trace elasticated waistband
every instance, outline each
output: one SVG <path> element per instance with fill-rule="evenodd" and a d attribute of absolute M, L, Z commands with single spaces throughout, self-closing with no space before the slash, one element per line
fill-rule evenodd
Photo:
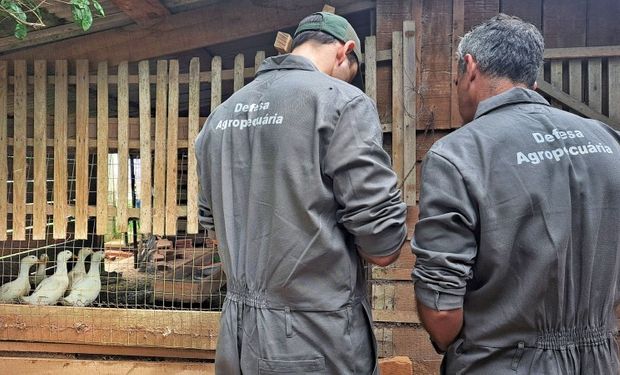
<path fill-rule="evenodd" d="M 586 328 L 578 328 L 556 331 L 547 331 L 537 337 L 536 343 L 536 347 L 542 349 L 562 350 L 571 347 L 597 346 L 608 342 L 612 339 L 615 332 L 607 327 L 588 327 Z"/>

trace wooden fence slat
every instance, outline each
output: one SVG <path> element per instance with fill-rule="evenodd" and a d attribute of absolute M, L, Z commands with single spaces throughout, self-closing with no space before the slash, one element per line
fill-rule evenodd
<path fill-rule="evenodd" d="M 582 74 L 581 59 L 570 59 L 569 62 L 569 92 L 576 100 L 583 101 L 582 88 Z"/>
<path fill-rule="evenodd" d="M 108 65 L 105 61 L 98 64 L 97 103 L 97 115 L 98 117 L 97 126 L 97 199 L 96 204 L 97 208 L 96 235 L 105 235 L 107 231 L 108 215 L 107 216 L 108 202 L 108 120 L 109 115 L 108 104 Z"/>
<path fill-rule="evenodd" d="M 168 62 L 164 60 L 157 61 L 156 105 L 155 148 L 155 153 L 153 203 L 153 234 L 158 235 L 165 235 L 165 196 L 166 190 L 165 186 L 166 182 L 166 128 L 167 102 Z"/>
<path fill-rule="evenodd" d="M 118 181 L 117 224 L 118 228 L 121 233 L 126 233 L 128 229 L 128 218 L 127 214 L 128 202 L 128 173 L 129 153 L 128 149 L 129 133 L 129 95 L 128 72 L 128 62 L 120 62 L 118 69 L 117 99 L 118 109 L 118 149 L 117 147 L 119 165 L 118 174 Z"/>
<path fill-rule="evenodd" d="M 54 224 L 53 239 L 64 239 L 66 235 L 67 217 L 67 189 L 68 181 L 67 160 L 67 129 L 68 107 L 68 76 L 67 69 L 68 65 L 66 60 L 57 60 L 55 64 L 54 125 L 54 212 L 53 216 Z"/>
<path fill-rule="evenodd" d="M 141 182 L 140 191 L 140 232 L 144 234 L 152 233 L 152 194 L 151 181 L 152 177 L 151 136 L 151 106 L 149 60 L 139 61 L 139 90 L 140 124 L 140 178 Z"/>
<path fill-rule="evenodd" d="M 620 123 L 620 57 L 613 58 L 609 58 L 608 63 L 609 87 L 609 117 L 617 123 Z"/>
<path fill-rule="evenodd" d="M 200 70 L 200 62 L 199 58 L 193 58 L 190 62 L 189 102 L 188 119 L 188 170 L 187 174 L 188 178 L 187 187 L 187 234 L 195 234 L 199 232 L 198 217 L 198 186 L 197 169 L 194 142 L 197 137 L 199 129 L 200 93 L 200 84 L 199 80 Z"/>
<path fill-rule="evenodd" d="M 165 231 L 166 235 L 172 236 L 176 235 L 177 229 L 177 165 L 178 161 L 177 152 L 178 126 L 179 96 L 179 84 L 178 80 L 179 72 L 179 65 L 178 60 L 170 60 L 169 64 L 168 103 L 168 116 L 167 120 L 168 124 L 167 143 L 167 154 L 166 183 L 166 218 Z"/>
<path fill-rule="evenodd" d="M 457 87 L 454 83 L 458 78 L 458 58 L 456 57 L 456 53 L 460 39 L 464 33 L 465 9 L 464 0 L 454 0 L 453 3 L 452 28 L 452 32 L 451 81 L 450 89 L 451 91 L 451 103 L 450 110 L 451 118 L 450 123 L 452 128 L 457 128 L 462 126 L 463 121 L 459 112 Z"/>
<path fill-rule="evenodd" d="M 415 88 L 410 85 L 415 85 L 416 79 L 416 43 L 415 36 L 416 30 L 414 21 L 405 21 L 403 25 L 403 78 L 404 82 L 403 87 L 404 115 L 403 130 L 404 128 L 404 169 L 405 175 L 403 176 L 404 186 L 404 200 L 407 205 L 416 205 L 417 197 L 417 193 L 416 182 L 417 178 L 416 155 L 416 125 Z"/>
<path fill-rule="evenodd" d="M 222 64 L 221 57 L 216 56 L 212 59 L 211 70 L 211 113 L 218 106 L 221 104 L 222 92 Z"/>
<path fill-rule="evenodd" d="M 255 74 L 254 74 L 256 77 L 256 73 L 260 67 L 260 66 L 265 59 L 265 51 L 257 51 L 255 57 Z M 191 76 L 190 79 L 191 81 Z"/>
<path fill-rule="evenodd" d="M 234 61 L 234 77 L 233 84 L 235 93 L 244 86 L 244 54 L 236 54 Z"/>
<path fill-rule="evenodd" d="M 404 143 L 403 122 L 404 118 L 403 87 L 403 37 L 402 32 L 397 31 L 392 33 L 392 158 L 393 166 L 398 178 L 398 186 L 401 186 L 404 175 Z"/>
<path fill-rule="evenodd" d="M 47 142 L 47 64 L 45 60 L 38 60 L 34 62 L 34 176 L 33 199 L 33 240 L 45 240 L 47 219 L 46 209 L 47 199 L 47 190 L 46 186 L 47 174 L 46 158 Z"/>
<path fill-rule="evenodd" d="M 559 90 L 564 92 L 563 87 L 563 80 L 562 78 L 563 76 L 562 61 L 558 60 L 554 60 L 552 61 L 551 62 L 550 68 L 551 76 L 551 84 Z"/>
<path fill-rule="evenodd" d="M 13 240 L 25 240 L 26 212 L 26 183 L 27 171 L 26 148 L 27 126 L 27 68 L 26 61 L 22 60 L 18 60 L 14 62 L 14 75 L 15 79 L 14 88 L 14 135 L 13 158 L 13 234 L 12 236 Z"/>
<path fill-rule="evenodd" d="M 600 113 L 602 110 L 602 62 L 600 58 L 588 59 L 588 103 L 591 108 L 596 111 Z"/>
<path fill-rule="evenodd" d="M 87 239 L 88 235 L 89 172 L 89 99 L 90 95 L 89 90 L 89 64 L 88 60 L 78 60 L 76 63 L 76 143 L 75 168 L 76 172 L 75 235 L 75 239 Z"/>
<path fill-rule="evenodd" d="M 376 102 L 377 100 L 377 73 L 376 50 L 376 36 L 370 36 L 365 38 L 365 54 L 364 58 L 365 68 L 365 90 L 367 95 Z M 359 69 L 363 68 L 360 65 L 358 68 Z"/>
<path fill-rule="evenodd" d="M 7 61 L 0 61 L 0 201 L 8 202 L 8 188 L 7 184 L 8 174 L 8 162 L 7 157 L 8 153 L 7 140 L 7 120 L 8 76 L 8 65 Z M 7 238 L 7 224 L 8 204 L 0 204 L 0 241 L 5 241 Z"/>

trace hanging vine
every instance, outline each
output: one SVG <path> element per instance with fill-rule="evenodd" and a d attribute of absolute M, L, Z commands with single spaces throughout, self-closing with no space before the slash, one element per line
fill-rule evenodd
<path fill-rule="evenodd" d="M 105 12 L 97 0 L 0 0 L 0 15 L 4 15 L 7 19 L 15 24 L 14 36 L 19 39 L 24 39 L 27 35 L 29 29 L 36 29 L 45 27 L 42 9 L 46 4 L 57 3 L 64 4 L 72 8 L 73 21 L 85 31 L 91 27 L 93 20 L 93 12 L 98 12 L 101 16 L 105 16 Z"/>

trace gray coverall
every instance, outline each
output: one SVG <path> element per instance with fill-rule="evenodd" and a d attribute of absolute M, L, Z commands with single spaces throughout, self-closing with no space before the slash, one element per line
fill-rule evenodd
<path fill-rule="evenodd" d="M 540 95 L 528 89 L 514 88 L 480 103 L 473 122 L 435 143 L 424 162 L 420 204 L 420 219 L 411 245 L 418 259 L 412 274 L 417 296 L 425 306 L 442 310 L 464 308 L 464 326 L 458 338 L 449 348 L 442 365 L 444 374 L 618 374 L 618 348 L 613 336 L 616 331 L 615 307 L 620 297 L 620 135 L 608 126 L 551 107 Z"/>
<path fill-rule="evenodd" d="M 389 158 L 383 148 L 379 119 L 373 102 L 357 88 L 319 72 L 309 60 L 300 56 L 284 55 L 265 59 L 255 80 L 234 94 L 211 114 L 195 143 L 201 189 L 199 199 L 201 223 L 209 229 L 215 229 L 227 279 L 227 294 L 223 307 L 216 356 L 216 373 L 222 375 L 253 374 L 376 374 L 376 354 L 364 270 L 357 246 L 371 256 L 388 256 L 397 251 L 404 241 L 406 208 L 401 199 Z"/>

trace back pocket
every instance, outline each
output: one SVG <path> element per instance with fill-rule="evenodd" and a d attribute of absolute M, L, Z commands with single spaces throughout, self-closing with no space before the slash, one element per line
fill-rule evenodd
<path fill-rule="evenodd" d="M 273 360 L 259 359 L 259 375 L 291 374 L 326 374 L 326 370 L 324 357 L 318 357 L 313 359 L 299 360 Z"/>

